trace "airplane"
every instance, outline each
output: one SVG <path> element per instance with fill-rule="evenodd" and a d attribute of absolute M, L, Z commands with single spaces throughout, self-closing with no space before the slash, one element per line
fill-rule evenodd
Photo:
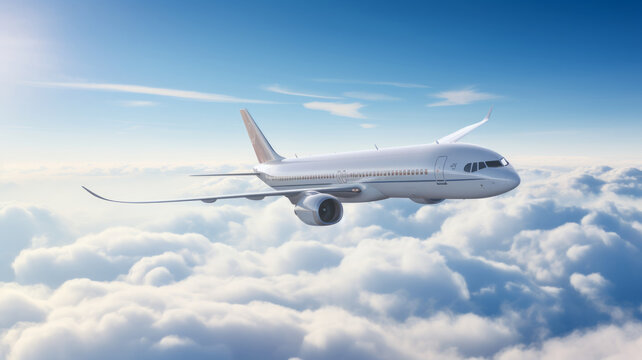
<path fill-rule="evenodd" d="M 198 176 L 256 176 L 274 190 L 269 191 L 172 200 L 148 201 L 122 201 L 105 198 L 82 186 L 86 191 L 97 198 L 112 202 L 134 204 L 167 203 L 199 201 L 206 203 L 213 203 L 218 200 L 241 198 L 256 200 L 274 196 L 286 196 L 294 206 L 294 214 L 307 225 L 324 226 L 337 224 L 343 217 L 343 203 L 355 203 L 376 201 L 391 198 L 407 198 L 419 204 L 436 204 L 448 199 L 474 199 L 491 197 L 505 193 L 520 185 L 520 176 L 504 157 L 493 151 L 480 146 L 456 143 L 463 137 L 488 121 L 493 108 L 481 121 L 463 128 L 428 144 L 361 151 L 303 157 L 284 158 L 275 151 L 246 109 L 241 109 L 241 115 L 259 163 L 249 172 L 193 175 Z"/>

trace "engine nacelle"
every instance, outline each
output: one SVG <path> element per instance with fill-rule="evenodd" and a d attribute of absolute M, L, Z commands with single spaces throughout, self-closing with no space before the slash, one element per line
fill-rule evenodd
<path fill-rule="evenodd" d="M 416 198 L 411 198 L 411 200 L 417 203 L 422 204 L 437 204 L 444 201 L 444 199 L 434 199 Z"/>
<path fill-rule="evenodd" d="M 296 205 L 294 212 L 305 224 L 312 225 L 323 226 L 336 224 L 340 221 L 343 215 L 343 208 L 341 202 L 331 195 L 317 193 L 318 194 L 305 195 Z"/>

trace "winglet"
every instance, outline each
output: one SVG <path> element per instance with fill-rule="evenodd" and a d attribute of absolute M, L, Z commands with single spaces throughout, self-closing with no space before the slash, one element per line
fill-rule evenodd
<path fill-rule="evenodd" d="M 83 186 L 81 186 L 82 188 L 95 197 L 106 201 L 114 201 L 112 200 L 108 199 L 101 196 L 88 189 L 87 187 Z"/>
<path fill-rule="evenodd" d="M 492 113 L 494 106 L 495 105 L 491 105 L 491 106 L 485 118 L 483 119 L 487 121 L 488 121 Z"/>
<path fill-rule="evenodd" d="M 450 143 L 454 143 L 456 142 L 475 129 L 488 121 L 492 113 L 493 107 L 491 106 L 490 110 L 484 118 L 480 121 L 474 124 L 467 126 L 452 133 L 437 140 L 436 141 L 437 144 Z"/>

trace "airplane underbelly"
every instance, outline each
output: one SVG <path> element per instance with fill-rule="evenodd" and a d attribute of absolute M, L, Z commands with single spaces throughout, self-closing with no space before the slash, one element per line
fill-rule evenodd
<path fill-rule="evenodd" d="M 370 184 L 363 184 L 362 190 L 359 194 L 355 196 L 345 197 L 337 197 L 342 202 L 350 203 L 367 202 L 382 200 L 390 197 L 381 192 L 379 188 Z"/>
<path fill-rule="evenodd" d="M 486 184 L 486 180 L 478 179 L 454 180 L 439 183 L 429 180 L 423 179 L 415 181 L 403 181 L 387 182 L 372 184 L 382 194 L 386 197 L 418 198 L 435 199 L 453 199 L 482 198 L 496 195 L 492 188 L 491 184 Z"/>

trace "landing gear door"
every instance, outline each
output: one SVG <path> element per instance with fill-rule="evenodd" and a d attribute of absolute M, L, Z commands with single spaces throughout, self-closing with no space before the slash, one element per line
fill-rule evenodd
<path fill-rule="evenodd" d="M 445 175 L 444 170 L 445 172 L 445 166 L 447 158 L 447 156 L 441 156 L 437 158 L 434 171 L 436 183 L 439 185 L 443 185 L 447 184 L 446 182 Z"/>

